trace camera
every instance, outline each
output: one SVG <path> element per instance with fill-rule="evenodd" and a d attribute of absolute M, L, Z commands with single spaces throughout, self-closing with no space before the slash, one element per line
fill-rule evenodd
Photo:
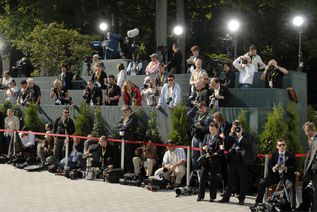
<path fill-rule="evenodd" d="M 214 95 L 213 94 L 210 98 L 210 102 L 208 107 L 213 108 L 215 105 L 217 99 L 216 99 Z"/>
<path fill-rule="evenodd" d="M 198 193 L 196 189 L 192 187 L 179 187 L 181 188 L 177 188 L 175 189 L 176 197 L 179 197 L 181 195 L 194 195 Z"/>
<path fill-rule="evenodd" d="M 83 178 L 83 174 L 81 170 L 79 169 L 74 169 L 70 171 L 65 173 L 65 176 L 70 179 L 72 180 L 79 179 Z"/>
<path fill-rule="evenodd" d="M 166 103 L 166 105 L 169 105 L 171 103 L 172 99 L 172 97 L 168 97 Z"/>
<path fill-rule="evenodd" d="M 242 132 L 241 131 L 241 126 L 236 126 L 235 128 L 235 132 L 238 133 Z"/>
<path fill-rule="evenodd" d="M 242 64 L 248 65 L 246 64 L 248 64 L 248 60 L 244 59 L 242 59 Z"/>

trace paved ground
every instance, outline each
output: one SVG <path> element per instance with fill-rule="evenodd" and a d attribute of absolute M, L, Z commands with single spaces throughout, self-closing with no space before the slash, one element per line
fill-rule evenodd
<path fill-rule="evenodd" d="M 246 200 L 246 205 L 242 206 L 237 205 L 237 198 L 231 198 L 232 203 L 225 204 L 204 202 L 196 202 L 197 196 L 182 196 L 175 199 L 175 193 L 171 191 L 166 191 L 152 192 L 143 188 L 106 183 L 99 181 L 75 180 L 70 180 L 60 176 L 56 176 L 46 171 L 40 172 L 28 172 L 14 168 L 13 166 L 0 164 L 0 211 L 96 211 L 139 211 L 137 212 L 146 211 L 198 211 L 232 211 L 236 212 L 243 211 L 250 211 L 248 207 L 254 201 L 254 197 L 248 197 Z"/>

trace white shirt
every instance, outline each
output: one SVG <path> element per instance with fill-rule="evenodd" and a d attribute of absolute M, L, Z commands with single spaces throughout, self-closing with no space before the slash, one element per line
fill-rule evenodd
<path fill-rule="evenodd" d="M 173 152 L 169 150 L 165 152 L 163 159 L 163 164 L 173 164 L 177 163 L 182 160 L 186 161 L 186 154 L 184 150 L 185 149 L 179 148 L 175 148 L 175 150 Z"/>
<path fill-rule="evenodd" d="M 124 69 L 120 71 L 117 76 L 117 84 L 120 88 L 126 79 L 127 74 L 126 69 L 125 71 Z"/>
<path fill-rule="evenodd" d="M 240 64 L 240 58 L 238 58 L 233 62 L 233 66 L 240 72 L 239 77 L 239 84 L 251 84 L 252 86 L 253 82 L 255 69 L 253 65 L 251 64 L 248 65 L 243 68 L 242 69 L 242 64 Z"/>
<path fill-rule="evenodd" d="M 35 135 L 31 133 L 30 133 L 27 135 L 20 133 L 19 134 L 20 138 L 23 146 L 25 147 L 29 147 L 30 146 L 35 145 L 35 140 L 34 142 L 35 136 Z M 30 130 L 29 132 L 31 132 Z"/>
<path fill-rule="evenodd" d="M 258 72 L 259 67 L 261 68 L 265 68 L 266 66 L 263 62 L 260 56 L 258 55 L 256 55 L 251 58 L 250 55 L 247 53 L 243 56 L 247 56 L 250 57 L 252 61 L 252 63 L 255 69 L 255 72 Z"/>
<path fill-rule="evenodd" d="M 181 89 L 178 83 L 175 83 L 173 87 L 169 87 L 168 85 L 170 84 L 166 83 L 165 83 L 162 88 L 161 91 L 160 98 L 159 96 L 159 101 L 158 105 L 165 106 L 171 107 L 169 108 L 171 108 L 175 106 L 180 103 L 181 99 Z M 170 96 L 172 99 L 167 106 L 166 104 L 167 104 L 167 100 Z"/>
<path fill-rule="evenodd" d="M 16 104 L 17 100 L 17 96 L 20 90 L 18 86 L 13 87 L 9 88 L 8 88 L 5 93 L 6 96 L 6 100 L 10 101 L 11 103 Z M 16 95 L 14 96 L 12 96 L 12 93 Z"/>

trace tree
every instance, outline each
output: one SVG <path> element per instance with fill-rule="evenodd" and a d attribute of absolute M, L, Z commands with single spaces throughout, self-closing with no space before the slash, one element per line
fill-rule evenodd
<path fill-rule="evenodd" d="M 251 131 L 250 128 L 250 124 L 248 120 L 247 119 L 249 112 L 245 110 L 241 110 L 238 114 L 237 116 L 237 120 L 239 120 L 243 128 L 246 132 L 250 132 Z"/>
<path fill-rule="evenodd" d="M 275 144 L 277 139 L 281 138 L 285 138 L 287 130 L 287 124 L 283 121 L 283 117 L 284 113 L 282 106 L 278 105 L 279 106 L 274 106 L 272 111 L 268 113 L 267 119 L 265 125 L 264 123 L 264 128 L 259 137 L 260 141 L 260 149 L 259 147 L 260 152 L 267 153 L 271 153 L 275 148 Z"/>
<path fill-rule="evenodd" d="M 99 137 L 103 135 L 106 135 L 106 132 L 102 118 L 101 109 L 101 107 L 100 106 L 96 106 L 94 116 L 94 122 L 92 131 L 92 135 L 95 137 Z"/>
<path fill-rule="evenodd" d="M 88 105 L 87 106 L 84 102 L 80 104 L 80 106 L 79 111 L 75 118 L 75 122 L 76 134 L 82 136 L 87 136 L 91 131 L 91 126 L 90 109 Z"/>
<path fill-rule="evenodd" d="M 317 114 L 316 112 L 312 106 L 313 105 L 309 105 L 308 108 L 308 121 L 312 122 L 316 125 L 314 126 L 317 126 Z"/>
<path fill-rule="evenodd" d="M 186 108 L 183 104 L 179 104 L 181 105 L 178 105 L 172 109 L 172 115 L 171 119 L 172 131 L 171 131 L 168 136 L 170 140 L 171 139 L 178 145 L 191 145 L 190 132 L 189 120 L 188 120 Z"/>
<path fill-rule="evenodd" d="M 288 148 L 290 152 L 296 153 L 300 153 L 304 150 L 303 149 L 299 141 L 300 141 L 300 121 L 298 112 L 296 104 L 293 102 L 291 102 L 288 106 L 286 112 L 286 120 L 288 132 L 287 133 L 286 138 L 285 138 L 288 145 Z"/>
<path fill-rule="evenodd" d="M 36 132 L 42 132 L 44 129 L 44 125 L 41 120 L 38 111 L 39 111 L 39 107 L 37 104 L 31 103 L 33 104 L 29 104 L 25 109 L 25 126 L 28 130 Z"/>
<path fill-rule="evenodd" d="M 29 53 L 32 63 L 43 72 L 52 75 L 57 74 L 58 68 L 61 63 L 72 64 L 77 64 L 80 59 L 89 54 L 91 51 L 89 47 L 89 36 L 81 35 L 78 31 L 74 30 L 66 29 L 63 24 L 52 23 L 48 24 L 39 23 L 29 35 L 24 39 L 20 40 L 16 42 L 17 48 Z"/>
<path fill-rule="evenodd" d="M 152 110 L 150 113 L 150 116 L 148 120 L 147 125 L 148 125 L 146 133 L 147 139 L 153 142 L 157 143 L 161 141 L 160 138 L 160 133 L 157 127 L 157 115 L 156 110 Z"/>

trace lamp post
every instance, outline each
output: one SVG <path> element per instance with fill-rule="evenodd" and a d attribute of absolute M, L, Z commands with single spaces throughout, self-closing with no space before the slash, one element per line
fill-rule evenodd
<path fill-rule="evenodd" d="M 304 65 L 303 61 L 302 48 L 302 34 L 303 30 L 302 27 L 304 23 L 304 17 L 302 16 L 295 16 L 292 21 L 293 24 L 297 29 L 299 35 L 298 58 L 298 66 L 297 71 L 302 71 L 302 69 Z"/>
<path fill-rule="evenodd" d="M 233 40 L 234 53 L 233 55 L 235 60 L 237 57 L 237 31 L 239 30 L 240 26 L 240 22 L 238 20 L 234 19 L 233 19 L 229 21 L 227 26 L 229 31 L 233 34 Z"/>

